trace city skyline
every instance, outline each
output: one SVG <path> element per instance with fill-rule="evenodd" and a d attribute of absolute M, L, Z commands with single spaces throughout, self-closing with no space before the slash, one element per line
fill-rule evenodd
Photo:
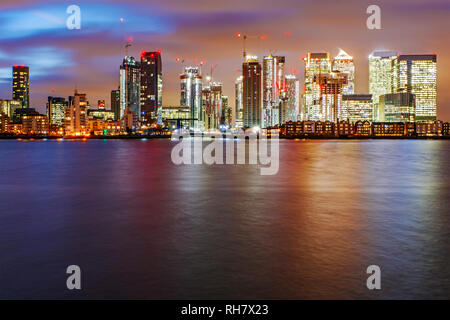
<path fill-rule="evenodd" d="M 380 5 L 382 11 L 382 30 L 368 30 L 365 25 L 367 4 L 349 1 L 339 7 L 328 1 L 319 4 L 284 1 L 277 4 L 276 8 L 264 1 L 256 1 L 253 8 L 248 4 L 242 4 L 234 10 L 232 4 L 213 4 L 199 6 L 200 2 L 190 2 L 192 7 L 177 3 L 176 7 L 162 8 L 157 1 L 150 11 L 149 6 L 139 1 L 131 1 L 129 6 L 113 3 L 106 8 L 103 1 L 88 2 L 80 1 L 82 13 L 82 30 L 68 30 L 60 22 L 65 22 L 67 3 L 46 2 L 38 8 L 32 5 L 30 1 L 7 2 L 0 16 L 0 24 L 11 33 L 1 36 L 4 46 L 0 51 L 0 96 L 5 99 L 10 98 L 11 65 L 29 65 L 31 78 L 31 105 L 43 114 L 48 96 L 69 96 L 76 87 L 87 94 L 89 101 L 106 100 L 109 108 L 111 90 L 117 89 L 119 82 L 119 66 L 125 54 L 124 36 L 133 37 L 133 44 L 128 52 L 138 60 L 141 50 L 151 51 L 162 50 L 164 76 L 163 106 L 179 105 L 179 76 L 182 72 L 182 65 L 174 58 L 184 58 L 186 66 L 202 60 L 206 61 L 206 71 L 210 65 L 219 63 L 214 72 L 214 78 L 223 83 L 223 93 L 231 98 L 229 104 L 234 105 L 234 84 L 242 64 L 242 41 L 236 37 L 236 32 L 252 35 L 264 35 L 263 39 L 257 40 L 249 36 L 247 51 L 260 59 L 269 54 L 286 56 L 286 73 L 294 72 L 302 84 L 304 71 L 302 58 L 308 52 L 329 52 L 332 57 L 336 56 L 341 48 L 354 57 L 356 69 L 355 93 L 368 93 L 368 54 L 378 50 L 392 50 L 402 54 L 414 54 L 435 53 L 439 56 L 438 71 L 438 118 L 446 121 L 450 119 L 450 93 L 448 89 L 449 76 L 444 72 L 449 66 L 449 51 L 444 41 L 446 20 L 436 18 L 450 9 L 449 4 L 439 1 L 426 5 L 413 1 L 391 4 L 381 0 Z M 46 11 L 45 26 L 25 25 L 21 28 L 14 27 L 10 22 L 12 18 L 23 19 L 32 17 Z M 399 28 L 414 16 L 416 21 L 439 20 L 432 25 L 421 24 L 422 28 L 406 33 Z M 336 17 L 320 12 L 319 6 L 337 10 L 345 23 L 337 24 Z M 315 28 L 308 28 L 306 13 L 314 14 Z M 92 16 L 104 9 L 109 13 L 99 17 L 97 24 Z M 144 28 L 142 21 L 154 17 Z M 125 22 L 122 27 L 119 20 L 123 15 Z M 295 9 L 289 14 L 285 8 Z M 183 17 L 183 13 L 189 13 L 189 17 Z M 90 76 L 94 71 L 97 77 Z"/>

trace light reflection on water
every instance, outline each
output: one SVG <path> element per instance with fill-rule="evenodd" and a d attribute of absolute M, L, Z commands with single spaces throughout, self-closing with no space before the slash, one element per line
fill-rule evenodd
<path fill-rule="evenodd" d="M 207 298 L 272 298 L 276 299 L 329 298 L 450 298 L 450 229 L 449 218 L 450 180 L 448 176 L 450 141 L 383 140 L 351 141 L 280 141 L 280 169 L 276 176 L 261 176 L 259 167 L 244 165 L 207 165 L 174 166 L 170 160 L 171 147 L 177 142 L 163 141 L 98 141 L 30 142 L 0 141 L 0 253 L 0 298 Z M 65 267 L 77 263 L 83 270 L 83 289 L 80 293 L 65 290 Z M 382 272 L 382 291 L 374 292 L 366 290 L 366 267 L 372 264 L 380 265 Z"/>

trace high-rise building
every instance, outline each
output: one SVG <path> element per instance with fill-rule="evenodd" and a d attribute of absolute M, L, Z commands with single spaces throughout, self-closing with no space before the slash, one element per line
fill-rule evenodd
<path fill-rule="evenodd" d="M 21 102 L 23 108 L 30 108 L 29 86 L 29 82 L 30 76 L 29 71 L 29 67 L 23 65 L 19 66 L 15 65 L 13 68 L 13 86 L 12 99 Z"/>
<path fill-rule="evenodd" d="M 286 83 L 285 91 L 286 99 L 286 103 L 283 104 L 285 107 L 280 114 L 281 115 L 280 124 L 282 124 L 288 121 L 297 121 L 298 114 L 300 105 L 300 82 L 295 75 L 285 75 Z"/>
<path fill-rule="evenodd" d="M 221 105 L 222 112 L 220 124 L 229 127 L 227 128 L 231 128 L 233 123 L 233 114 L 232 109 L 229 105 L 229 103 L 228 96 L 222 96 L 221 99 L 222 100 Z"/>
<path fill-rule="evenodd" d="M 111 109 L 114 113 L 114 120 L 116 120 L 116 121 L 120 119 L 121 112 L 120 105 L 120 89 L 116 90 L 112 90 L 111 93 Z"/>
<path fill-rule="evenodd" d="M 279 124 L 280 115 L 279 112 L 279 107 L 281 99 L 281 93 L 284 89 L 285 85 L 285 57 L 269 55 L 263 58 L 263 109 L 263 127 L 267 127 Z"/>
<path fill-rule="evenodd" d="M 303 59 L 305 63 L 305 83 L 303 99 L 303 111 L 305 120 L 318 120 L 320 117 L 321 104 L 320 97 L 321 90 L 316 78 L 322 74 L 327 74 L 331 73 L 331 61 L 329 53 L 309 53 Z"/>
<path fill-rule="evenodd" d="M 124 58 L 122 66 L 120 66 L 120 117 L 122 117 L 126 108 L 126 107 L 130 107 L 131 111 L 136 113 L 139 119 L 141 114 L 140 97 L 140 88 L 141 70 L 140 63 L 133 57 L 128 56 Z"/>
<path fill-rule="evenodd" d="M 88 129 L 87 107 L 87 103 L 86 94 L 82 94 L 75 91 L 74 97 L 69 97 L 69 106 L 66 110 L 64 127 L 66 135 L 81 136 L 89 134 Z"/>
<path fill-rule="evenodd" d="M 350 95 L 343 95 L 343 98 L 340 119 L 346 121 L 350 123 L 354 123 L 358 121 L 374 121 L 374 108 L 371 94 L 352 94 Z"/>
<path fill-rule="evenodd" d="M 191 118 L 190 123 L 191 129 L 203 129 L 202 112 L 202 76 L 198 67 L 186 67 L 183 74 L 180 75 L 181 87 L 181 93 L 180 104 L 182 107 L 186 107 L 190 109 Z"/>
<path fill-rule="evenodd" d="M 384 94 L 395 93 L 397 92 L 397 52 L 385 52 L 380 51 L 378 52 L 373 52 L 369 57 L 369 93 L 372 94 L 373 103 L 376 105 L 379 101 L 379 96 Z"/>
<path fill-rule="evenodd" d="M 163 89 L 162 76 L 162 70 L 161 51 L 147 52 L 143 51 L 141 54 L 141 70 L 140 91 L 141 97 L 140 99 L 142 115 L 146 121 L 157 121 L 160 109 L 162 108 L 162 93 Z"/>
<path fill-rule="evenodd" d="M 325 121 L 338 122 L 340 119 L 342 100 L 342 95 L 343 89 L 347 84 L 347 74 L 336 72 L 337 73 L 321 74 L 314 76 L 313 85 L 319 88 L 318 103 L 314 104 L 313 112 L 310 115 L 310 120 L 317 121 Z"/>
<path fill-rule="evenodd" d="M 53 97 L 49 96 L 46 108 L 47 106 L 47 116 L 49 120 L 50 125 L 55 126 L 64 126 L 66 108 L 68 107 L 68 103 L 65 98 L 59 97 Z"/>
<path fill-rule="evenodd" d="M 210 82 L 207 86 L 203 88 L 202 93 L 202 106 L 203 104 L 202 112 L 202 116 L 201 121 L 203 121 L 205 129 L 213 129 L 218 128 L 221 122 L 222 112 L 222 83 L 218 82 Z"/>
<path fill-rule="evenodd" d="M 235 105 L 233 119 L 234 117 L 234 122 L 236 127 L 243 127 L 243 76 L 240 76 L 236 79 L 235 84 Z"/>
<path fill-rule="evenodd" d="M 430 54 L 426 55 L 400 55 L 398 58 L 398 92 L 405 92 L 413 94 L 415 98 L 415 108 L 416 121 L 435 121 L 437 112 L 437 58 L 435 54 Z"/>
<path fill-rule="evenodd" d="M 384 122 L 416 122 L 416 114 L 415 97 L 413 94 L 406 92 L 401 92 L 403 93 L 398 93 L 382 95 L 379 98 L 379 103 L 378 110 L 377 121 Z"/>
<path fill-rule="evenodd" d="M 339 53 L 333 60 L 332 68 L 333 72 L 338 72 L 347 74 L 347 84 L 343 88 L 343 94 L 354 94 L 355 86 L 355 67 L 353 57 L 349 55 L 343 50 L 341 49 Z"/>
<path fill-rule="evenodd" d="M 244 127 L 250 128 L 257 127 L 261 127 L 262 123 L 262 119 L 261 114 L 262 110 L 261 99 L 261 65 L 256 56 L 247 56 L 242 68 L 243 76 L 242 80 L 243 86 L 243 103 Z"/>

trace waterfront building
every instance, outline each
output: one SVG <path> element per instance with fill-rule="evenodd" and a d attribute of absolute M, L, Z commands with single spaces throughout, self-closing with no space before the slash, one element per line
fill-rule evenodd
<path fill-rule="evenodd" d="M 354 124 L 351 123 L 345 120 L 342 120 L 337 123 L 337 135 L 340 136 L 350 136 L 354 135 Z"/>
<path fill-rule="evenodd" d="M 66 110 L 65 117 L 64 129 L 66 135 L 77 136 L 82 136 L 90 134 L 88 130 L 87 103 L 86 94 L 82 94 L 75 91 L 75 95 L 69 98 L 69 106 Z"/>
<path fill-rule="evenodd" d="M 398 58 L 398 92 L 405 92 L 413 94 L 415 98 L 415 115 L 416 121 L 432 121 L 436 120 L 437 108 L 437 58 L 435 54 L 428 54 L 424 55 L 400 55 Z"/>
<path fill-rule="evenodd" d="M 341 49 L 338 55 L 333 59 L 332 66 L 332 71 L 347 74 L 347 84 L 343 85 L 342 94 L 346 95 L 350 94 L 354 94 L 355 90 L 355 67 L 353 57 L 349 55 L 343 50 Z"/>
<path fill-rule="evenodd" d="M 124 112 L 124 114 L 122 118 L 121 119 L 120 124 L 122 131 L 128 132 L 136 131 L 138 128 L 138 117 L 136 113 L 129 107 L 127 107 Z"/>
<path fill-rule="evenodd" d="M 124 58 L 123 63 L 120 67 L 120 117 L 124 116 L 125 108 L 130 107 L 131 111 L 136 113 L 139 119 L 141 114 L 140 95 L 141 67 L 139 62 L 133 57 L 128 56 Z"/>
<path fill-rule="evenodd" d="M 23 108 L 30 108 L 30 95 L 29 88 L 30 78 L 29 67 L 21 65 L 15 65 L 12 70 L 13 74 L 12 93 L 12 99 L 16 101 L 20 101 Z"/>
<path fill-rule="evenodd" d="M 416 117 L 415 116 L 416 111 L 415 104 L 415 96 L 410 93 L 404 92 L 400 93 L 380 95 L 379 99 L 379 103 L 377 113 L 377 117 L 378 121 L 391 122 L 415 122 Z"/>
<path fill-rule="evenodd" d="M 389 123 L 385 122 L 374 122 L 372 123 L 373 129 L 373 135 L 376 136 L 384 136 L 388 137 L 390 136 L 392 137 L 397 136 L 397 137 L 401 136 L 405 136 L 407 133 L 405 129 L 406 128 L 404 123 L 402 122 L 393 122 Z"/>
<path fill-rule="evenodd" d="M 141 64 L 140 62 L 141 69 L 140 92 L 141 96 L 140 100 L 142 116 L 146 122 L 156 122 L 161 115 L 160 111 L 162 107 L 162 94 L 163 90 L 162 73 L 162 68 L 161 51 L 159 50 L 155 52 L 149 52 L 143 51 L 141 54 Z"/>
<path fill-rule="evenodd" d="M 1 112 L 0 113 L 0 133 L 6 133 L 8 130 L 8 124 L 10 120 L 8 116 L 5 113 Z"/>
<path fill-rule="evenodd" d="M 31 115 L 24 115 L 22 118 L 22 133 L 26 135 L 32 135 L 45 136 L 49 134 L 49 121 L 47 116 L 38 114 L 33 114 Z"/>
<path fill-rule="evenodd" d="M 353 94 L 349 95 L 342 95 L 342 105 L 340 119 L 345 120 L 351 123 L 354 123 L 358 121 L 373 121 L 374 119 L 373 115 L 374 109 L 372 98 L 372 94 Z"/>
<path fill-rule="evenodd" d="M 66 99 L 61 97 L 55 97 L 49 96 L 48 101 L 46 106 L 48 119 L 51 126 L 63 126 L 64 124 L 66 108 L 68 107 L 68 103 Z"/>
<path fill-rule="evenodd" d="M 202 119 L 202 76 L 198 67 L 184 67 L 184 73 L 180 75 L 181 89 L 181 93 L 180 104 L 181 106 L 189 108 L 190 112 L 190 128 L 195 129 L 202 130 L 204 127 L 204 123 Z"/>
<path fill-rule="evenodd" d="M 443 121 L 437 120 L 433 121 L 421 122 L 416 122 L 416 132 L 418 136 L 441 136 L 443 133 Z"/>
<path fill-rule="evenodd" d="M 372 134 L 372 123 L 366 120 L 359 120 L 355 122 L 354 127 L 354 135 L 361 136 L 371 136 Z"/>
<path fill-rule="evenodd" d="M 262 116 L 261 93 L 261 65 L 256 56 L 247 56 L 242 68 L 243 98 L 244 127 L 249 128 L 260 128 L 262 124 Z"/>
<path fill-rule="evenodd" d="M 398 88 L 397 73 L 397 53 L 389 51 L 378 51 L 372 53 L 369 57 L 369 92 L 372 96 L 373 103 L 377 105 L 379 101 L 379 96 L 385 94 L 396 93 Z"/>
<path fill-rule="evenodd" d="M 22 123 L 22 120 L 23 116 L 34 116 L 41 115 L 33 108 L 18 108 L 17 110 L 16 108 L 12 117 L 12 121 L 15 123 Z"/>

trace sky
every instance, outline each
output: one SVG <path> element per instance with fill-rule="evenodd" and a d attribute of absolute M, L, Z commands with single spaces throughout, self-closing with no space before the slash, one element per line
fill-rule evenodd
<path fill-rule="evenodd" d="M 203 72 L 208 74 L 211 66 L 216 66 L 212 78 L 223 83 L 225 93 L 234 104 L 234 82 L 241 72 L 242 56 L 242 40 L 236 37 L 237 33 L 248 35 L 247 53 L 261 57 L 270 53 L 286 56 L 287 72 L 294 72 L 303 83 L 304 64 L 301 58 L 309 52 L 329 52 L 333 57 L 342 49 L 354 57 L 356 69 L 356 93 L 368 93 L 368 56 L 372 51 L 381 50 L 396 51 L 400 54 L 437 54 L 438 76 L 438 119 L 450 121 L 450 1 L 446 0 L 261 0 L 120 0 L 0 0 L 0 99 L 11 99 L 12 65 L 30 65 L 31 83 L 31 106 L 44 113 L 47 96 L 70 96 L 76 88 L 87 95 L 91 105 L 95 106 L 98 100 L 105 100 L 108 108 L 110 104 L 110 91 L 119 87 L 119 67 L 125 54 L 126 39 L 133 38 L 129 54 L 138 58 L 142 50 L 151 51 L 161 50 L 163 63 L 163 105 L 179 105 L 179 76 L 183 65 L 175 59 L 184 60 L 186 66 L 205 61 Z M 368 5 L 377 4 L 381 9 L 381 30 L 369 30 L 366 25 Z M 65 23 L 70 14 L 65 12 L 71 4 L 81 8 L 81 30 L 69 30 Z"/>

